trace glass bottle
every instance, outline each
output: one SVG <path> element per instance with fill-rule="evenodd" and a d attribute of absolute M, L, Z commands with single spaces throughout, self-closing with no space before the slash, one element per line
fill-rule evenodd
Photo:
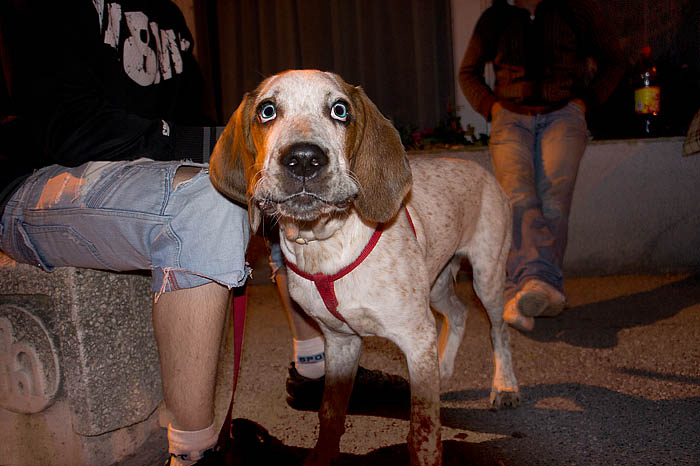
<path fill-rule="evenodd" d="M 639 137 L 655 137 L 660 135 L 660 117 L 661 89 L 657 75 L 657 69 L 651 58 L 651 49 L 648 45 L 641 49 L 640 61 L 637 66 L 637 70 L 635 74 L 634 90 L 635 111 L 637 122 L 637 132 Z"/>

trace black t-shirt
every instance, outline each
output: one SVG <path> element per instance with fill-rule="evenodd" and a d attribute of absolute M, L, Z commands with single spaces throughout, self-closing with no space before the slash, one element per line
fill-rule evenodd
<path fill-rule="evenodd" d="M 2 132 L 17 135 L 0 143 L 1 192 L 18 177 L 49 164 L 77 166 L 88 161 L 129 160 L 145 157 L 157 160 L 202 159 L 211 147 L 203 149 L 203 133 L 213 133 L 213 121 L 205 116 L 203 109 L 203 86 L 200 72 L 193 54 L 194 42 L 179 8 L 169 0 L 27 0 L 14 20 L 23 27 L 13 27 L 11 37 L 2 37 L 5 45 L 12 53 L 12 97 L 17 114 Z"/>

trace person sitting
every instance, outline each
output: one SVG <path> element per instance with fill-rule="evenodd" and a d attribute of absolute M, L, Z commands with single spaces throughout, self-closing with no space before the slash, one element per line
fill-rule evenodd
<path fill-rule="evenodd" d="M 209 179 L 207 161 L 216 138 L 216 129 L 203 110 L 204 95 L 201 75 L 193 53 L 194 41 L 178 8 L 168 0 L 129 0 L 53 2 L 26 0 L 17 12 L 17 24 L 3 41 L 12 54 L 11 79 L 12 117 L 4 118 L 6 133 L 15 135 L 2 141 L 0 208 L 2 213 L 0 249 L 18 262 L 36 265 L 47 271 L 69 266 L 121 271 L 144 269 L 152 272 L 153 327 L 160 357 L 164 399 L 172 419 L 168 427 L 170 465 L 189 465 L 203 461 L 216 464 L 214 447 L 220 430 L 214 426 L 214 393 L 219 352 L 232 288 L 243 287 L 250 272 L 244 260 L 250 234 L 247 211 L 216 192 Z"/>

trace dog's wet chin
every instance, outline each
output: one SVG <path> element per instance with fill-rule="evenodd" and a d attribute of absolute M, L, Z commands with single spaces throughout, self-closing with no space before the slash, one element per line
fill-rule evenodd
<path fill-rule="evenodd" d="M 260 199 L 256 200 L 257 205 L 266 215 L 288 217 L 300 221 L 312 221 L 322 216 L 338 212 L 347 210 L 352 203 L 352 198 L 342 199 L 344 200 L 330 202 L 313 195 L 304 193 L 300 193 L 280 202 L 267 199 Z"/>

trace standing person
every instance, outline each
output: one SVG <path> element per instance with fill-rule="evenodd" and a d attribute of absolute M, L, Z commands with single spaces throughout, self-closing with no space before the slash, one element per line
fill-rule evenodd
<path fill-rule="evenodd" d="M 563 288 L 562 263 L 567 241 L 568 221 L 573 190 L 580 161 L 587 143 L 586 109 L 604 102 L 613 91 L 624 72 L 624 60 L 620 46 L 610 26 L 594 0 L 495 0 L 479 19 L 460 66 L 459 79 L 462 91 L 473 107 L 491 122 L 490 148 L 496 177 L 509 198 L 513 215 L 513 241 L 507 264 L 505 321 L 525 331 L 534 328 L 534 316 L 557 315 L 567 303 Z M 485 84 L 484 71 L 486 63 L 493 63 L 495 82 L 493 90 Z"/>
<path fill-rule="evenodd" d="M 18 127 L 24 121 L 29 139 L 12 144 L 2 140 L 0 203 L 0 249 L 17 261 L 37 265 L 48 271 L 64 265 L 121 271 L 143 269 L 152 271 L 153 325 L 160 356 L 164 398 L 173 420 L 168 427 L 170 465 L 219 464 L 214 447 L 220 430 L 214 426 L 214 399 L 217 362 L 232 288 L 243 286 L 249 274 L 244 258 L 249 236 L 248 212 L 223 197 L 211 185 L 205 163 L 216 139 L 215 129 L 202 112 L 202 81 L 193 54 L 193 39 L 179 10 L 170 0 L 79 0 L 67 2 L 25 0 L 16 36 L 3 37 L 3 50 L 12 51 L 12 100 L 18 115 L 2 120 Z M 34 139 L 42 149 L 34 154 L 28 149 Z"/>

